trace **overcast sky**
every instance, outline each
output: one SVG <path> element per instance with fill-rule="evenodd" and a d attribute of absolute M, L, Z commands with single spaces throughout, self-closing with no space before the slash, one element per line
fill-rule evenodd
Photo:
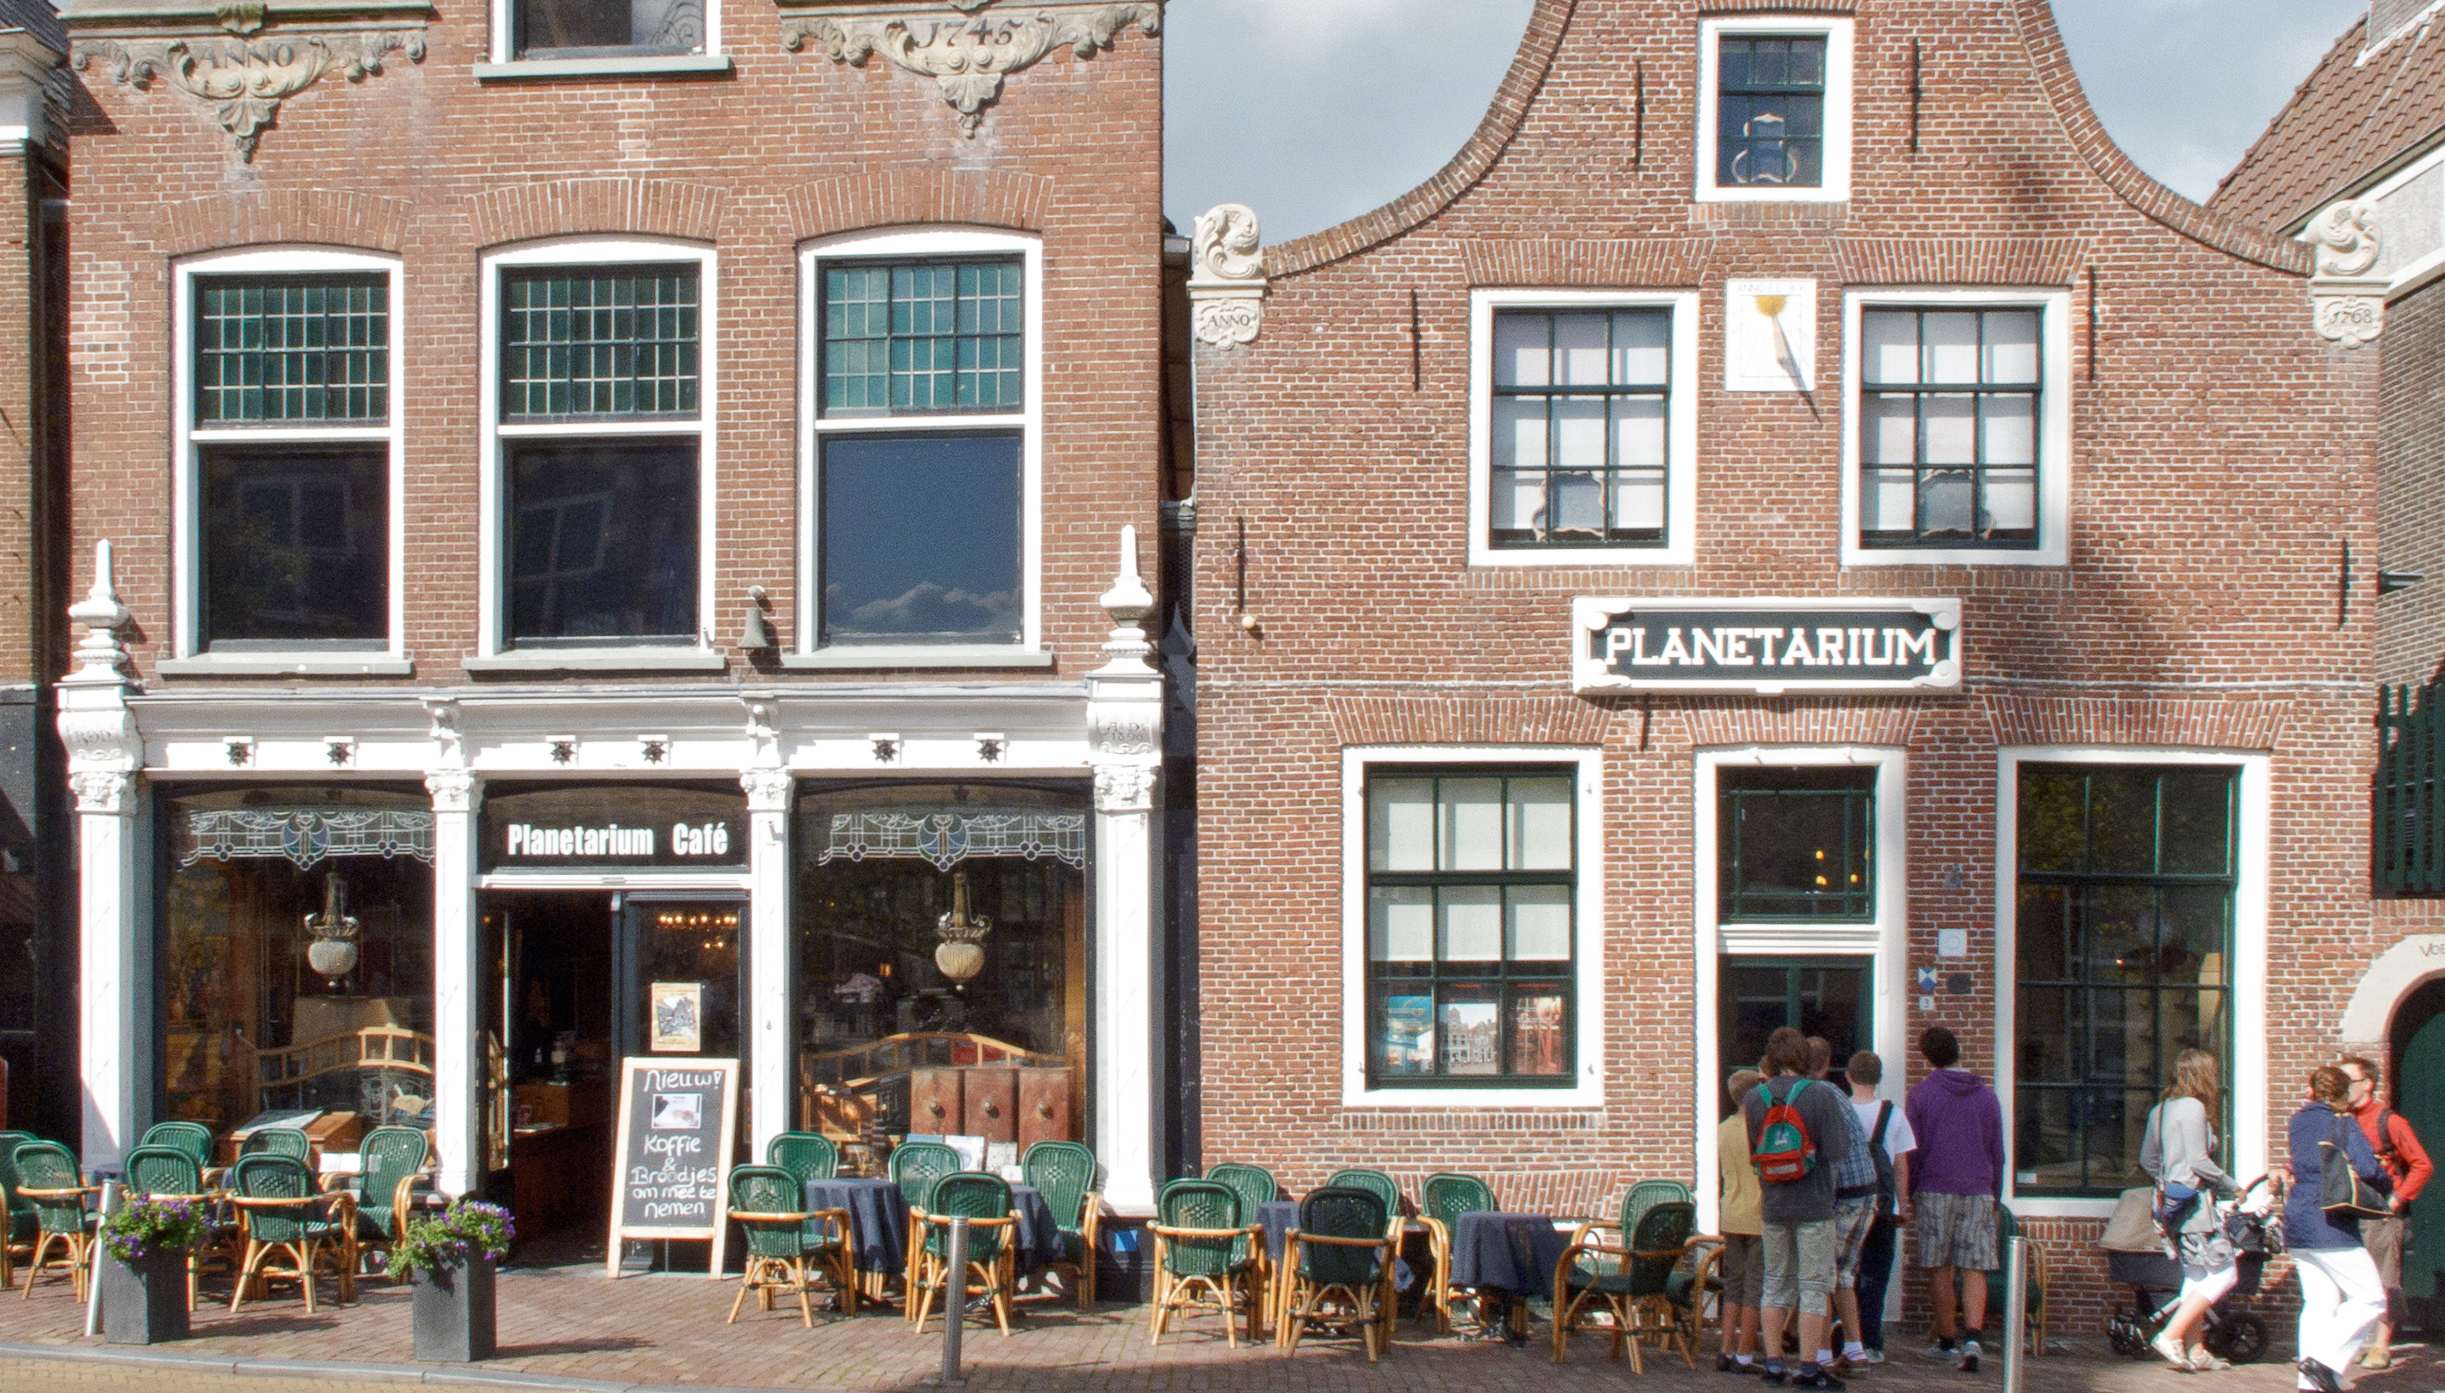
<path fill-rule="evenodd" d="M 1313 232 L 1378 206 L 1430 177 L 1467 141 L 1514 54 L 1533 0 L 1173 0 L 1167 8 L 1167 212 L 1185 234 L 1197 213 L 1221 201 L 1249 202 L 1259 212 L 1268 244 Z M 2054 0 L 2057 16 L 2085 89 L 2112 136 L 2151 174 L 2193 198 L 2205 199 L 2351 20 L 2366 9 L 2366 0 Z"/>

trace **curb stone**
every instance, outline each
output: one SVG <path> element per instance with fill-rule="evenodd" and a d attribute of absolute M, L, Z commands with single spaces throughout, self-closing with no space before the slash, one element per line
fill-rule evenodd
<path fill-rule="evenodd" d="M 682 1386 L 609 1381 L 505 1370 L 493 1372 L 466 1365 L 433 1366 L 321 1361 L 259 1357 L 245 1358 L 154 1349 L 121 1349 L 0 1342 L 0 1359 L 178 1368 L 225 1376 L 296 1378 L 480 1388 L 566 1390 L 570 1393 L 770 1393 L 766 1390 L 702 1385 Z"/>

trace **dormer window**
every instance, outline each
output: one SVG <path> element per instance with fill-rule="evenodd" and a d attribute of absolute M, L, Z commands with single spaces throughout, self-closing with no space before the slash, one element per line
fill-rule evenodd
<path fill-rule="evenodd" d="M 1804 16 L 1757 15 L 1703 21 L 1701 35 L 1696 196 L 1699 201 L 1841 201 L 1849 199 L 1852 86 L 1852 20 Z"/>

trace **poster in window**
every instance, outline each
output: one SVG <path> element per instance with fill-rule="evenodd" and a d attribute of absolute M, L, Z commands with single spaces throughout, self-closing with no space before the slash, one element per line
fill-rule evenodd
<path fill-rule="evenodd" d="M 1558 1076 L 1567 1073 L 1566 1000 L 1561 991 L 1548 988 L 1523 992 L 1515 998 L 1511 1048 L 1513 1074 L 1532 1076 Z"/>
<path fill-rule="evenodd" d="M 656 1053 L 695 1053 L 702 1051 L 703 1007 L 704 985 L 698 982 L 655 982 L 649 988 L 651 1013 L 650 1050 Z"/>
<path fill-rule="evenodd" d="M 1441 1030 L 1444 1052 L 1444 1073 L 1457 1076 L 1499 1074 L 1499 1004 L 1491 1000 L 1457 1000 L 1445 1002 Z"/>
<path fill-rule="evenodd" d="M 1432 997 L 1425 995 L 1395 995 L 1387 998 L 1379 1042 L 1378 1073 L 1386 1076 L 1421 1075 L 1433 1072 L 1434 1016 Z"/>

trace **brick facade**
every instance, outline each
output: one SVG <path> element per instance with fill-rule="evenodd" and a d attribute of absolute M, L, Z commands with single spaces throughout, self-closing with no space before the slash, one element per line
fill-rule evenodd
<path fill-rule="evenodd" d="M 2376 353 L 2344 351 L 2311 332 L 2304 247 L 2229 223 L 2146 179 L 2109 143 L 2080 93 L 2043 0 L 1880 0 L 1763 6 L 1542 0 L 1484 126 L 1441 175 L 1374 214 L 1265 252 L 1271 287 L 1257 343 L 1199 350 L 1201 1016 L 1203 1159 L 1261 1161 L 1299 1188 L 1349 1164 L 1488 1175 L 1502 1195 L 1561 1212 L 1605 1212 L 1632 1179 L 1678 1178 L 1703 1190 L 1697 1064 L 1716 1017 L 1694 948 L 1698 754 L 1748 746 L 1871 746 L 1904 754 L 1907 906 L 1902 952 L 1875 956 L 1882 1041 L 1944 1023 L 1962 1036 L 1966 1066 L 1993 1075 L 1999 986 L 1997 786 L 2000 748 L 2074 745 L 2263 757 L 2267 763 L 2264 976 L 2240 987 L 2265 1008 L 2265 1070 L 2236 1084 L 2258 1109 L 2241 1122 L 2268 1156 L 2305 1072 L 2332 1053 L 2336 1015 L 2387 937 L 2370 916 L 2366 826 L 2376 608 L 2369 566 L 2341 590 L 2340 548 L 2365 559 L 2377 544 Z M 1383 1092 L 1346 1100 L 1344 789 L 1346 748 L 1462 745 L 1601 750 L 1602 884 L 1602 999 L 1602 1105 L 1407 1108 Z M 2072 437 L 2069 565 L 1841 565 L 1845 288 L 2002 286 L 2067 294 Z M 1472 290 L 1567 287 L 1700 291 L 1695 565 L 1468 565 Z M 1969 659 L 1958 693 L 1899 697 L 1573 695 L 1571 600 L 1583 595 L 1742 598 L 1960 597 Z M 1692 200 L 1699 18 L 1750 11 L 1855 22 L 1855 128 L 1847 203 L 1723 203 Z M 1817 288 L 1815 395 L 1723 391 L 1727 279 L 1809 279 Z M 2076 1328 L 2097 1328 L 2104 1296 L 2095 1205 L 2057 1204 L 2040 1212 Z M 1912 973 L 1922 966 L 1970 979 L 1922 1010 Z M 1966 932 L 1967 958 L 1938 958 L 1942 930 Z"/>

